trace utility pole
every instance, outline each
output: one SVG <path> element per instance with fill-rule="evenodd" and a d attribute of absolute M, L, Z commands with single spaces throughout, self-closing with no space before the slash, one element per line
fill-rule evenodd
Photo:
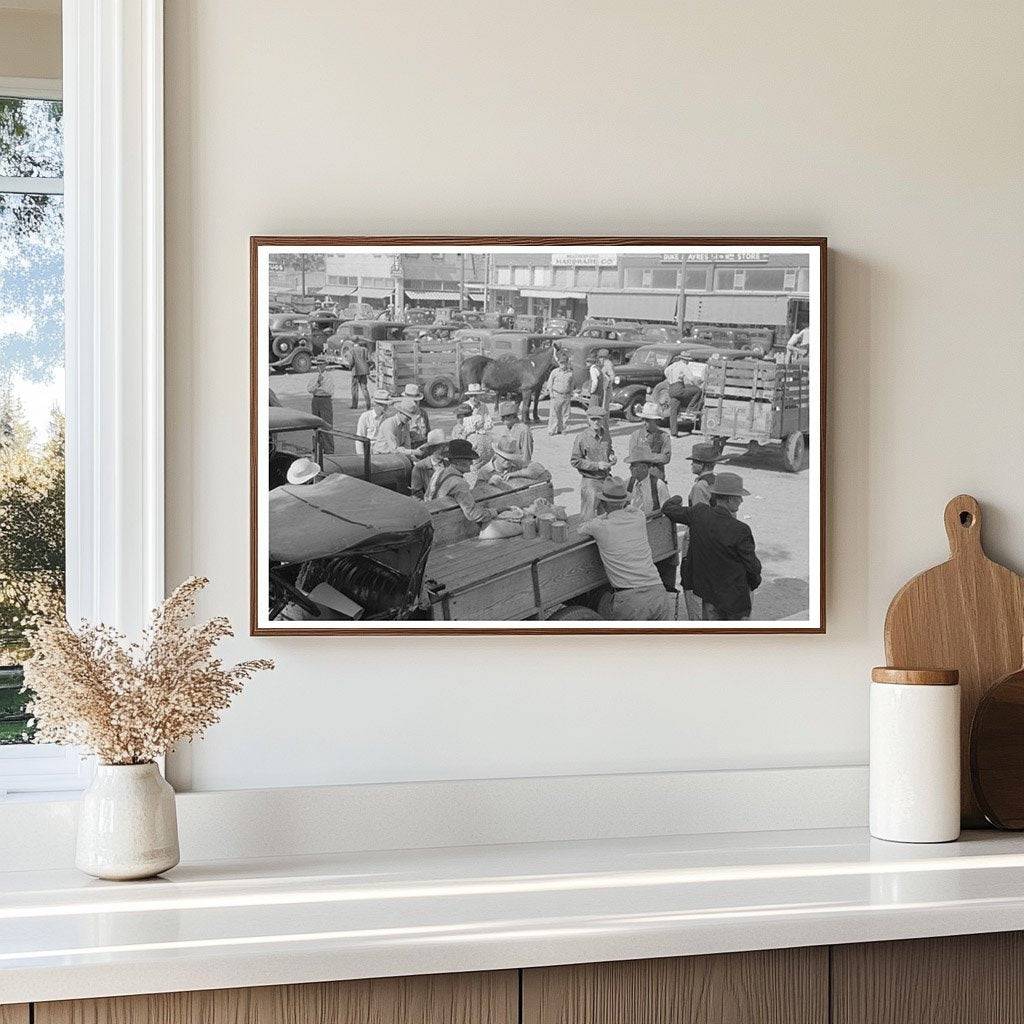
<path fill-rule="evenodd" d="M 677 320 L 681 335 L 684 331 L 685 310 L 686 298 L 686 274 L 688 258 L 688 254 L 682 253 L 679 275 L 679 289 L 677 309 Z"/>
<path fill-rule="evenodd" d="M 459 301 L 459 310 L 465 310 L 466 306 L 466 253 L 460 253 L 461 267 Z"/>
<path fill-rule="evenodd" d="M 306 273 L 308 254 L 304 253 L 300 255 L 301 288 L 303 300 L 306 298 Z"/>

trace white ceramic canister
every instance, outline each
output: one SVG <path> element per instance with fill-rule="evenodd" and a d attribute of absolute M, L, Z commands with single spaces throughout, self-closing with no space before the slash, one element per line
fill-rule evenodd
<path fill-rule="evenodd" d="M 960 833 L 960 688 L 956 670 L 875 668 L 872 672 L 870 703 L 870 834 L 877 839 L 910 843 L 935 843 L 956 840 Z"/>
<path fill-rule="evenodd" d="M 81 797 L 75 865 L 84 872 L 102 879 L 121 880 L 148 878 L 173 867 L 179 862 L 179 852 L 174 789 L 164 780 L 155 762 L 135 765 L 97 765 L 93 782 Z"/>

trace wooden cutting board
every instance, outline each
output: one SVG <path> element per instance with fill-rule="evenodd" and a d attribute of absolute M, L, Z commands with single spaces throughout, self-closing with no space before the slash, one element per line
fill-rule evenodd
<path fill-rule="evenodd" d="M 961 746 L 961 811 L 964 827 L 984 827 L 985 821 L 972 792 L 969 756 L 970 730 L 977 704 L 990 686 L 1020 667 L 1021 643 L 1024 632 L 1024 578 L 987 558 L 982 547 L 982 512 L 977 500 L 968 495 L 958 495 L 947 504 L 944 515 L 951 559 L 912 578 L 893 598 L 886 615 L 884 636 L 887 665 L 900 668 L 950 668 L 959 670 L 962 695 Z"/>

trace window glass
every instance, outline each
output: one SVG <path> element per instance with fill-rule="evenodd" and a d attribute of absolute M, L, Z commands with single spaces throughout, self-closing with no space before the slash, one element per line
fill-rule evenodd
<path fill-rule="evenodd" d="M 0 98 L 0 218 L 0 744 L 16 744 L 31 739 L 31 725 L 25 710 L 26 695 L 21 693 L 21 663 L 30 654 L 25 629 L 35 614 L 63 612 L 65 560 L 63 269 L 63 226 L 61 104 L 56 101 Z"/>

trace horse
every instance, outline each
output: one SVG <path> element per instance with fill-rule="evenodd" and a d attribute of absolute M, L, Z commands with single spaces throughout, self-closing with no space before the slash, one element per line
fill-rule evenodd
<path fill-rule="evenodd" d="M 506 356 L 495 359 L 484 356 L 472 356 L 463 361 L 460 368 L 460 374 L 463 386 L 473 383 L 480 383 L 495 394 L 498 400 L 513 400 L 521 409 L 521 418 L 524 423 L 530 423 L 532 406 L 532 422 L 541 423 L 539 412 L 540 393 L 556 361 L 551 347 L 522 357 Z"/>

